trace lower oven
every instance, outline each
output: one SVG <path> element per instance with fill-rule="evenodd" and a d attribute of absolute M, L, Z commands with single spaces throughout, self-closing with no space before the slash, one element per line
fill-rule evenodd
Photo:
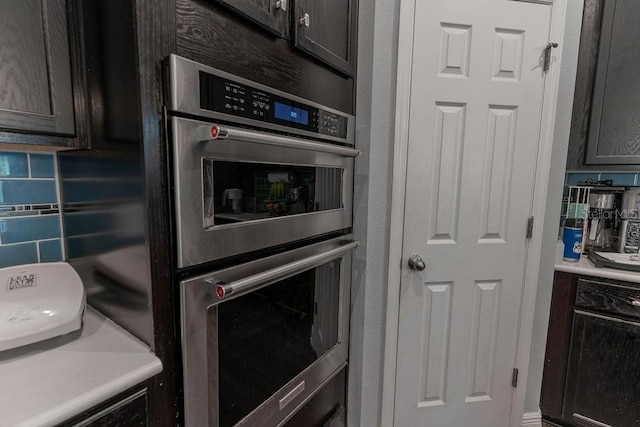
<path fill-rule="evenodd" d="M 273 426 L 282 425 L 325 384 L 347 364 L 348 349 L 351 253 L 358 244 L 348 235 L 182 281 L 180 285 L 185 413 L 186 427 Z"/>

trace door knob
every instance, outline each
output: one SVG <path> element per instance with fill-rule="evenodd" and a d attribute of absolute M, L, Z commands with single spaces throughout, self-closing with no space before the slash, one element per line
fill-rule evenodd
<path fill-rule="evenodd" d="M 415 254 L 411 256 L 410 256 L 408 260 L 408 264 L 410 269 L 418 271 L 424 271 L 426 267 L 425 263 L 423 259 L 420 255 Z"/>

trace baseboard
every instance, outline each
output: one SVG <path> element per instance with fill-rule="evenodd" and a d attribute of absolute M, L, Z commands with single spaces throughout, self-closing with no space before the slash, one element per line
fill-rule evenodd
<path fill-rule="evenodd" d="M 534 412 L 530 412 L 523 414 L 522 425 L 524 427 L 542 427 L 542 415 L 540 410 Z"/>

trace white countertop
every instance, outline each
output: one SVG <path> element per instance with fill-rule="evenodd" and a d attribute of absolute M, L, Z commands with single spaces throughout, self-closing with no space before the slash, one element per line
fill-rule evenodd
<path fill-rule="evenodd" d="M 27 346 L 0 352 L 0 427 L 23 427 L 52 426 L 64 421 L 162 372 L 162 363 L 145 345 L 94 309 L 87 307 L 84 317 L 84 325 L 80 331 Z"/>
<path fill-rule="evenodd" d="M 640 273 L 636 272 L 609 268 L 596 268 L 586 255 L 583 255 L 578 262 L 569 262 L 563 261 L 563 252 L 564 246 L 562 241 L 558 241 L 556 252 L 555 271 L 559 271 L 585 275 L 596 277 L 606 278 L 631 282 L 640 283 Z"/>

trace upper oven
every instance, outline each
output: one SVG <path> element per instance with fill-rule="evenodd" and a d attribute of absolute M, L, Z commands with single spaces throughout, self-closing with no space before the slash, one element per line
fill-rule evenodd
<path fill-rule="evenodd" d="M 354 159 L 360 152 L 353 148 L 353 117 L 311 102 L 173 55 L 169 59 L 173 182 L 179 268 L 186 267 L 346 229 L 352 226 L 353 173 Z"/>

